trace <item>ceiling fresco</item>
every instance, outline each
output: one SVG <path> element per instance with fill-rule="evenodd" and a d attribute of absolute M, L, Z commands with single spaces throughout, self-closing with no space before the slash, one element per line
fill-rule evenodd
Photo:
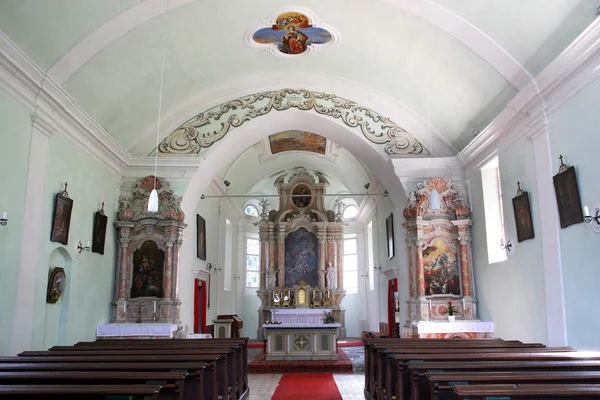
<path fill-rule="evenodd" d="M 271 135 L 269 137 L 271 152 L 273 154 L 289 151 L 303 151 L 326 155 L 326 138 L 311 132 L 292 130 L 290 131 L 286 131 Z"/>
<path fill-rule="evenodd" d="M 287 55 L 299 55 L 306 52 L 309 47 L 313 45 L 321 45 L 332 41 L 333 37 L 332 33 L 325 29 L 311 25 L 311 22 L 307 16 L 302 13 L 296 12 L 287 12 L 277 16 L 275 23 L 270 27 L 260 29 L 253 34 L 252 39 L 256 44 L 263 45 L 273 45 L 278 52 Z"/>

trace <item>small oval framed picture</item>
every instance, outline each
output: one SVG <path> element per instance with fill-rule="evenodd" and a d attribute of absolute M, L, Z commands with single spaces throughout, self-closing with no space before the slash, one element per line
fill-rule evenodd
<path fill-rule="evenodd" d="M 64 269 L 60 267 L 54 267 L 50 273 L 48 282 L 47 295 L 47 303 L 56 303 L 61 297 L 64 291 L 66 284 L 66 275 Z"/>

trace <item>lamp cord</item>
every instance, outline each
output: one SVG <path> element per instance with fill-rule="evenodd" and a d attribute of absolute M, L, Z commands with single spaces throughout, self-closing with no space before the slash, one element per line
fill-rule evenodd
<path fill-rule="evenodd" d="M 157 124 L 156 142 L 155 159 L 154 182 L 154 189 L 156 189 L 157 169 L 158 154 L 159 150 L 158 148 L 159 144 L 159 137 L 161 117 L 162 103 L 163 86 L 164 76 L 164 71 L 165 57 L 166 49 L 164 43 L 163 45 L 162 59 L 161 66 L 160 88 L 159 91 L 159 102 Z"/>

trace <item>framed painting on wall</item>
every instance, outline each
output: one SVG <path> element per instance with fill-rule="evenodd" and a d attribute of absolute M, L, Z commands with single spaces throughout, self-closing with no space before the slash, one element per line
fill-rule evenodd
<path fill-rule="evenodd" d="M 571 225 L 578 223 L 583 222 L 583 214 L 578 186 L 575 168 L 571 166 L 553 177 L 554 185 L 560 219 L 561 228 L 565 228 Z"/>
<path fill-rule="evenodd" d="M 104 215 L 103 209 L 95 213 L 91 251 L 100 254 L 104 254 L 105 241 L 107 222 L 107 216 Z"/>
<path fill-rule="evenodd" d="M 394 252 L 395 250 L 394 229 L 393 224 L 393 212 L 386 220 L 386 232 L 387 236 L 388 256 L 388 260 L 393 258 L 395 254 Z"/>
<path fill-rule="evenodd" d="M 73 200 L 69 198 L 66 189 L 64 191 L 56 195 L 53 218 L 51 236 L 50 240 L 53 242 L 58 242 L 64 245 L 68 245 L 68 241 L 70 225 L 70 221 L 73 204 Z"/>
<path fill-rule="evenodd" d="M 47 290 L 47 297 L 46 302 L 52 304 L 56 303 L 61 297 L 64 291 L 66 283 L 66 275 L 64 269 L 60 267 L 54 267 L 50 273 Z"/>
<path fill-rule="evenodd" d="M 518 242 L 534 238 L 534 232 L 531 213 L 530 203 L 528 195 L 528 192 L 521 192 L 520 194 L 512 199 L 517 233 Z"/>
<path fill-rule="evenodd" d="M 202 260 L 206 260 L 206 224 L 204 218 L 197 214 L 197 257 Z"/>

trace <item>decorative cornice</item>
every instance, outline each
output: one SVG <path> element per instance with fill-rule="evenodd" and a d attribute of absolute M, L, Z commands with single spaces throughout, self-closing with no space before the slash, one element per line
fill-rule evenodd
<path fill-rule="evenodd" d="M 204 281 L 208 281 L 209 276 L 210 278 L 211 273 L 203 269 L 199 268 L 194 268 L 193 270 L 193 274 L 196 279 Z"/>
<path fill-rule="evenodd" d="M 55 131 L 60 131 L 78 146 L 116 175 L 121 176 L 123 170 L 128 163 L 129 155 L 113 138 L 84 111 L 77 104 L 66 92 L 49 77 L 0 30 L 0 87 L 10 93 L 33 113 L 37 121 L 43 121 Z"/>
<path fill-rule="evenodd" d="M 546 118 L 554 111 L 559 108 L 582 89 L 600 76 L 600 18 L 596 18 L 588 28 L 576 39 L 534 79 L 514 97 L 499 115 L 474 139 L 462 150 L 458 156 L 465 166 L 467 174 L 480 167 L 492 157 L 528 133 L 529 127 L 536 125 L 536 120 Z"/>
<path fill-rule="evenodd" d="M 384 275 L 389 279 L 394 279 L 398 277 L 398 273 L 397 269 L 393 268 L 385 271 L 383 271 Z"/>

